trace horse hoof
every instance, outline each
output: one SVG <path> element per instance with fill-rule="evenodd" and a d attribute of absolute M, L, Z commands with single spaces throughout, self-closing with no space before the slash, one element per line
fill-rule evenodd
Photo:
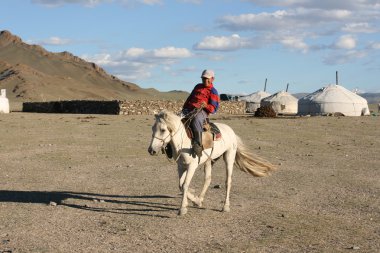
<path fill-rule="evenodd" d="M 200 208 L 202 207 L 202 202 L 198 197 L 193 201 L 193 205 Z"/>
<path fill-rule="evenodd" d="M 193 202 L 193 206 L 197 207 L 198 208 L 202 208 L 202 202 L 201 202 L 195 201 L 197 202 Z"/>
<path fill-rule="evenodd" d="M 223 207 L 223 212 L 230 212 L 230 207 L 226 205 Z"/>
<path fill-rule="evenodd" d="M 187 208 L 181 208 L 179 211 L 178 215 L 182 216 L 186 214 L 187 212 Z"/>

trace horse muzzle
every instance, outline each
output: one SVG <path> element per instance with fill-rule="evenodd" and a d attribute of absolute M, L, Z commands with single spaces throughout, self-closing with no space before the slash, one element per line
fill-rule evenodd
<path fill-rule="evenodd" d="M 157 151 L 156 151 L 150 146 L 148 149 L 148 153 L 151 155 L 157 155 Z"/>

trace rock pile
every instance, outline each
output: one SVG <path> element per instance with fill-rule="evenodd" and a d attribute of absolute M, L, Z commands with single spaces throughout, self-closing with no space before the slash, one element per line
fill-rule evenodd
<path fill-rule="evenodd" d="M 262 106 L 260 107 L 259 107 L 256 111 L 254 115 L 256 117 L 276 117 L 276 113 L 272 107 L 270 106 Z"/>
<path fill-rule="evenodd" d="M 184 102 L 185 101 L 175 101 L 155 100 L 136 100 L 132 101 L 119 101 L 119 104 L 120 110 L 119 114 L 126 115 L 153 115 L 164 109 L 166 109 L 172 111 L 176 113 L 180 111 Z"/>

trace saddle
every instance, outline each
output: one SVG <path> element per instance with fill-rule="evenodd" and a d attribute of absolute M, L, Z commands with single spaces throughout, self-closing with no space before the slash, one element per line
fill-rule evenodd
<path fill-rule="evenodd" d="M 210 122 L 208 118 L 204 122 L 203 126 L 202 139 L 202 145 L 204 149 L 212 148 L 213 147 L 213 143 L 214 141 L 218 141 L 221 139 L 222 135 L 219 129 L 214 123 Z M 194 134 L 190 126 L 190 120 L 187 119 L 189 118 L 182 118 L 182 122 L 184 125 L 186 130 L 187 136 L 191 139 L 193 139 Z"/>

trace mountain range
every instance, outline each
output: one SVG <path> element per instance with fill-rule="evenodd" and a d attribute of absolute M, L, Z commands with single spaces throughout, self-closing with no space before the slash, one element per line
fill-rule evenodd
<path fill-rule="evenodd" d="M 8 31 L 0 31 L 0 89 L 7 89 L 7 97 L 13 102 L 72 100 L 125 100 L 148 99 L 163 99 L 172 100 L 185 99 L 189 93 L 182 91 L 161 92 L 152 88 L 144 89 L 134 83 L 123 81 L 114 76 L 109 74 L 103 69 L 94 63 L 88 62 L 68 52 L 55 53 L 47 51 L 42 47 L 38 45 L 31 45 L 23 42 L 21 38 Z M 380 103 L 380 93 L 361 93 L 359 95 L 367 99 L 368 103 Z M 292 94 L 299 98 L 307 94 L 307 93 Z"/>
<path fill-rule="evenodd" d="M 47 51 L 42 47 L 38 45 L 30 45 L 22 41 L 22 39 L 8 31 L 0 31 L 0 89 L 7 89 L 7 96 L 10 100 L 22 102 L 29 101 L 84 100 L 125 100 L 148 99 L 184 99 L 189 93 L 180 91 L 162 92 L 152 88 L 148 89 L 144 89 L 134 83 L 123 81 L 114 76 L 109 74 L 103 69 L 94 63 L 88 62 L 68 52 L 55 53 Z"/>

